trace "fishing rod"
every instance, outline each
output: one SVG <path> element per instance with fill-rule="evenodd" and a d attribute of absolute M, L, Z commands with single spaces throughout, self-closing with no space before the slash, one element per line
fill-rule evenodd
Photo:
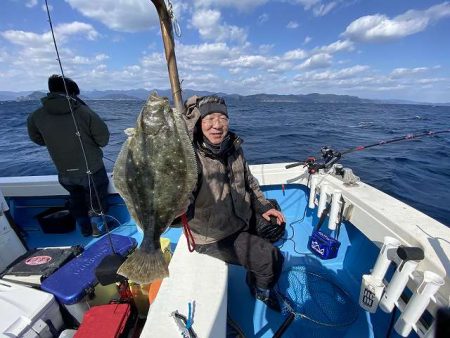
<path fill-rule="evenodd" d="M 298 166 L 303 165 L 308 166 L 308 170 L 313 173 L 320 169 L 328 169 L 339 160 L 342 156 L 353 152 L 360 151 L 374 147 L 399 142 L 401 141 L 417 139 L 422 137 L 438 135 L 438 134 L 449 133 L 450 129 L 443 129 L 445 130 L 433 131 L 429 131 L 413 134 L 407 134 L 403 136 L 394 138 L 389 140 L 383 140 L 378 142 L 363 146 L 352 147 L 342 151 L 335 151 L 328 147 L 321 147 L 321 153 L 325 163 L 317 163 L 315 157 L 308 157 L 305 161 L 293 163 L 285 166 L 286 170 Z"/>
<path fill-rule="evenodd" d="M 173 28 L 172 24 L 173 14 L 172 5 L 170 0 L 168 1 L 169 5 L 169 9 L 168 10 L 164 0 L 151 0 L 157 11 L 160 22 L 160 25 L 164 48 L 170 83 L 171 85 L 172 95 L 176 108 L 179 113 L 183 114 L 185 110 L 182 97 L 182 92 L 178 72 L 175 51 L 175 45 L 173 35 Z"/>
<path fill-rule="evenodd" d="M 88 176 L 88 180 L 89 192 L 91 203 L 91 208 L 93 212 L 101 217 L 104 226 L 107 232 L 107 236 L 112 253 L 116 256 L 116 252 L 114 248 L 109 229 L 105 216 L 98 192 L 96 187 L 93 175 L 89 167 L 87 156 L 84 144 L 80 133 L 78 124 L 76 119 L 67 85 L 66 80 L 57 44 L 54 32 L 52 21 L 48 4 L 48 0 L 45 0 L 45 5 L 49 24 L 55 49 L 63 83 L 67 101 L 75 129 L 75 134 L 78 138 L 81 150 L 86 168 L 86 173 Z M 92 204 L 92 196 L 91 187 L 94 193 L 94 196 L 97 202 L 100 213 L 96 211 Z"/>

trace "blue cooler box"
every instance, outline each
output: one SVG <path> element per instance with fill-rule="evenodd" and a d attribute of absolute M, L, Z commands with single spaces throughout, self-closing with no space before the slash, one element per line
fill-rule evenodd
<path fill-rule="evenodd" d="M 87 302 L 82 302 L 89 293 L 93 292 L 94 288 L 98 282 L 95 274 L 95 270 L 104 257 L 112 254 L 108 236 L 103 236 L 102 238 L 90 246 L 81 254 L 63 266 L 43 281 L 41 285 L 41 289 L 54 295 L 60 303 L 64 305 L 76 320 L 81 323 L 83 314 L 89 307 Z M 111 234 L 111 238 L 115 253 L 126 256 L 136 247 L 137 243 L 134 238 L 115 234 Z"/>

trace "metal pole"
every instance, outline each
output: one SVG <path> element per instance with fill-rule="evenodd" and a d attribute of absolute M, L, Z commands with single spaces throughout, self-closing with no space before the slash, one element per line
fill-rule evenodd
<path fill-rule="evenodd" d="M 173 99 L 175 104 L 176 109 L 183 114 L 184 112 L 184 106 L 182 98 L 175 53 L 173 36 L 172 33 L 172 24 L 171 19 L 166 6 L 164 0 L 151 0 L 155 6 L 157 10 L 160 21 L 161 30 L 164 46 L 165 53 L 169 75 Z"/>

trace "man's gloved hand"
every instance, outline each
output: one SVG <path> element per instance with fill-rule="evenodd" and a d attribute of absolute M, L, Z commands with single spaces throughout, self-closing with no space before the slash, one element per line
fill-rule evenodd
<path fill-rule="evenodd" d="M 274 207 L 263 214 L 256 216 L 256 225 L 255 229 L 258 236 L 268 240 L 273 243 L 280 239 L 283 235 L 285 231 L 285 216 L 281 213 L 280 208 L 276 200 L 269 200 Z"/>

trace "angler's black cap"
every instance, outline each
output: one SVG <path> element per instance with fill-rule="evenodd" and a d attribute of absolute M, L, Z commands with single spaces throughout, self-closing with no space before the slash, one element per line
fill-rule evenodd
<path fill-rule="evenodd" d="M 225 101 L 222 97 L 218 97 L 218 96 L 213 95 L 211 96 L 207 96 L 203 97 L 199 100 L 197 105 L 201 115 L 201 119 L 208 115 L 212 113 L 220 113 L 228 117 L 228 113 L 227 108 Z"/>
<path fill-rule="evenodd" d="M 74 95 L 76 96 L 80 94 L 80 91 L 78 86 L 76 82 L 66 76 L 63 80 L 62 76 L 55 74 L 54 74 L 49 77 L 48 82 L 48 88 L 50 93 L 65 93 L 64 80 L 66 84 L 69 95 Z"/>

